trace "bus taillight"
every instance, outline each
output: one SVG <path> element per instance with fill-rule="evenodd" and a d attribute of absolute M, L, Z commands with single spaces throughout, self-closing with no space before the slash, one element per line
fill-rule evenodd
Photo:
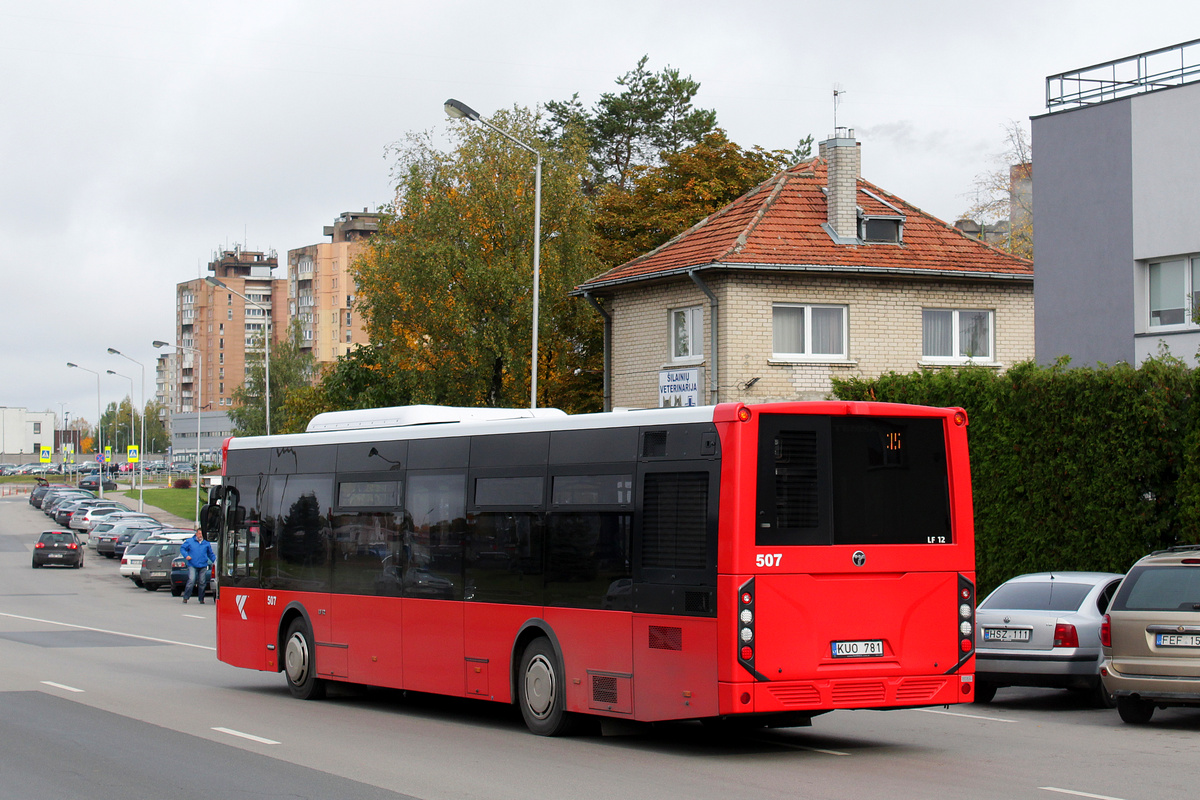
<path fill-rule="evenodd" d="M 974 584 L 960 573 L 958 577 L 958 620 L 960 644 L 960 650 L 964 655 L 972 652 L 974 645 L 974 629 L 975 625 L 974 614 L 975 607 L 974 596 Z"/>
<path fill-rule="evenodd" d="M 755 626 L 754 599 L 754 579 L 750 579 L 739 588 L 737 625 L 738 629 L 739 662 L 753 674 L 758 675 L 754 668 Z"/>

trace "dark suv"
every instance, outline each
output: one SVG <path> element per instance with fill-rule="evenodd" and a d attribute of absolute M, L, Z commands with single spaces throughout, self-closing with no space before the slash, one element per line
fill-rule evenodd
<path fill-rule="evenodd" d="M 84 561 L 84 549 L 76 534 L 72 531 L 59 530 L 43 531 L 34 547 L 32 558 L 32 567 L 37 568 L 48 565 L 71 566 L 75 568 L 82 568 Z"/>
<path fill-rule="evenodd" d="M 1148 722 L 1156 708 L 1187 705 L 1200 706 L 1200 544 L 1156 552 L 1139 560 L 1124 579 L 1113 600 L 1101 628 L 1105 660 L 1101 672 L 1104 684 L 1115 697 L 1120 716 L 1126 723 L 1141 724 Z"/>

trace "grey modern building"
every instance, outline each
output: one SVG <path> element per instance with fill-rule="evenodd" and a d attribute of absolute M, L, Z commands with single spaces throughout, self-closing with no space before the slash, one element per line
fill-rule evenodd
<path fill-rule="evenodd" d="M 1124 361 L 1136 365 L 1163 349 L 1194 364 L 1200 343 L 1200 324 L 1194 319 L 1200 307 L 1200 155 L 1196 132 L 1200 127 L 1200 39 L 1047 78 L 1047 113 L 1032 119 L 1032 140 L 1037 172 L 1034 206 L 1035 306 L 1035 345 L 1038 362 L 1049 363 L 1066 354 L 1076 367 Z"/>
<path fill-rule="evenodd" d="M 202 411 L 198 421 L 196 412 L 171 413 L 171 456 L 173 460 L 183 460 L 190 461 L 196 456 L 198 440 L 201 463 L 220 463 L 221 449 L 225 438 L 232 436 L 233 425 L 227 413 L 222 411 Z"/>

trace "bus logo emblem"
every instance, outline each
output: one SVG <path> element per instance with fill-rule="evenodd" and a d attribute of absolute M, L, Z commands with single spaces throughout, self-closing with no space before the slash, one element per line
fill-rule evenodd
<path fill-rule="evenodd" d="M 236 595 L 235 599 L 237 608 L 240 614 L 242 620 L 247 620 L 248 618 L 244 609 L 248 596 L 243 594 L 244 595 Z"/>
<path fill-rule="evenodd" d="M 865 563 L 866 559 L 865 552 L 861 551 L 855 551 L 852 556 L 852 560 L 855 566 L 862 567 Z"/>

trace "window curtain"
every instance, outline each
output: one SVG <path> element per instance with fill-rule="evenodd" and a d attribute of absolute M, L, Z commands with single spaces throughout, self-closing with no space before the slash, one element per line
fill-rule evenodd
<path fill-rule="evenodd" d="M 812 338 L 813 342 L 812 353 L 818 355 L 842 355 L 845 351 L 843 337 L 843 308 L 828 308 L 814 307 L 812 311 Z"/>
<path fill-rule="evenodd" d="M 958 355 L 965 358 L 990 359 L 990 313 L 986 311 L 970 311 L 964 310 L 958 312 L 959 320 L 959 331 L 960 351 Z"/>
<path fill-rule="evenodd" d="M 792 306 L 774 306 L 773 311 L 773 352 L 779 354 L 797 354 L 805 352 L 804 333 L 804 308 Z"/>
<path fill-rule="evenodd" d="M 923 313 L 923 352 L 925 357 L 950 357 L 954 356 L 953 347 L 953 312 L 949 310 L 935 310 L 925 309 Z"/>
<path fill-rule="evenodd" d="M 1185 320 L 1185 279 L 1184 260 L 1158 263 L 1149 265 L 1150 317 L 1150 326 L 1156 326 L 1183 324 Z"/>

